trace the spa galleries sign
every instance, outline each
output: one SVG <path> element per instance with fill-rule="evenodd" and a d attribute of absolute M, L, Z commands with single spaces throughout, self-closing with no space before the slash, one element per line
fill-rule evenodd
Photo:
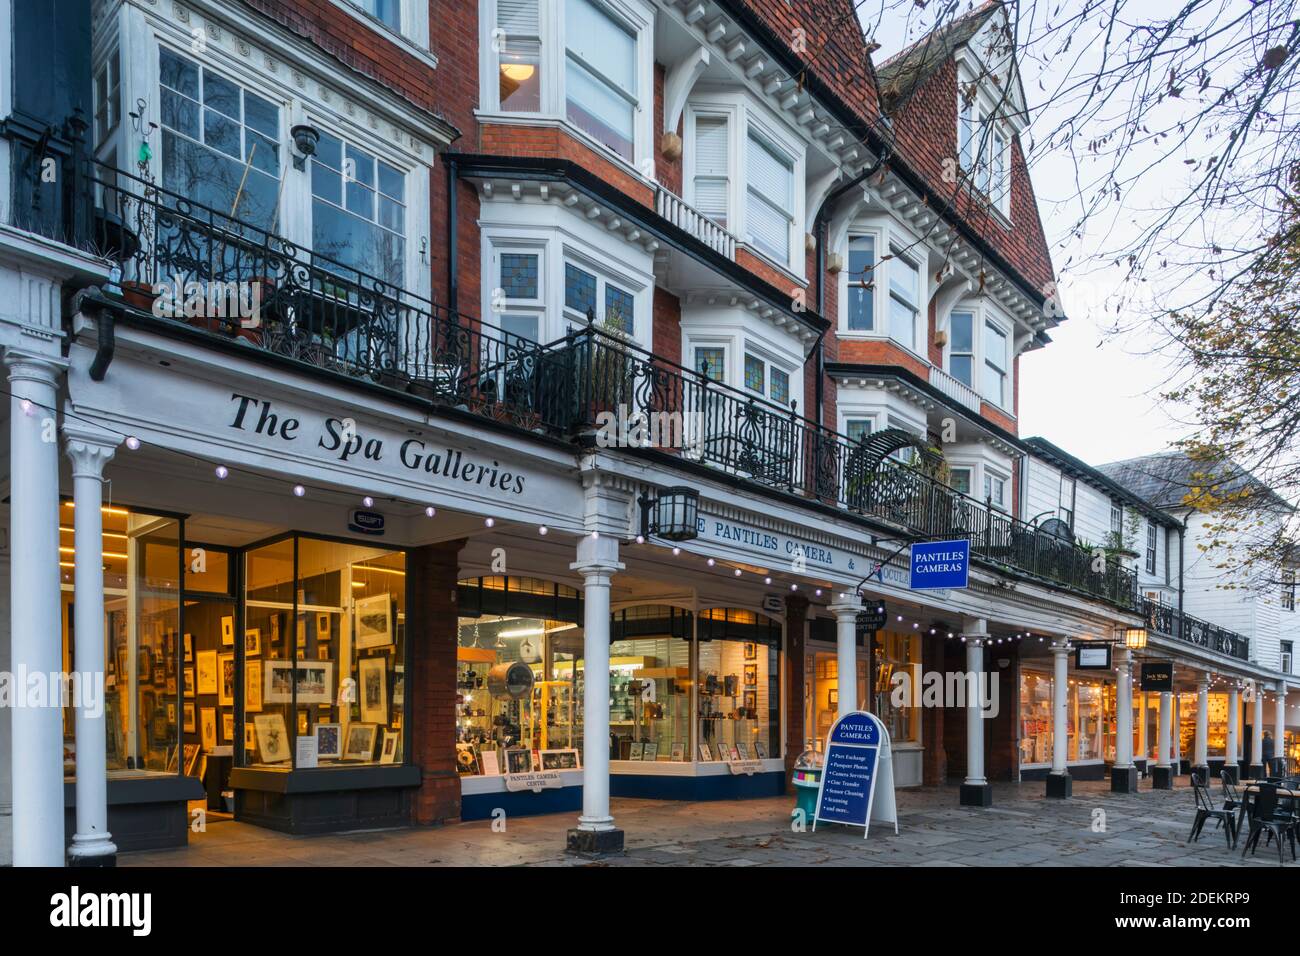
<path fill-rule="evenodd" d="M 831 728 L 826 741 L 823 766 L 814 819 L 814 831 L 819 821 L 864 827 L 864 839 L 869 833 L 869 822 L 874 819 L 893 824 L 897 834 L 897 815 L 889 735 L 882 722 L 871 713 L 856 711 L 840 717 Z"/>
<path fill-rule="evenodd" d="M 970 551 L 969 539 L 932 542 L 919 542 L 911 545 L 910 556 L 910 588 L 914 590 L 963 589 L 968 586 Z"/>

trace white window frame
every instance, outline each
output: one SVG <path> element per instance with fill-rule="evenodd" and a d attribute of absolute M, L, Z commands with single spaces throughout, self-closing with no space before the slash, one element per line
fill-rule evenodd
<path fill-rule="evenodd" d="M 991 507 L 1001 512 L 1009 513 L 1011 504 L 1010 497 L 1011 475 L 987 464 L 983 464 L 982 471 L 981 496 L 979 500 L 986 502 L 990 501 L 989 492 L 993 481 L 1001 482 L 1002 494 L 1002 501 L 992 501 Z"/>
<path fill-rule="evenodd" d="M 1075 523 L 1077 497 L 1077 483 L 1075 479 L 1062 474 L 1060 480 L 1058 512 L 1062 520 L 1074 531 Z"/>
<path fill-rule="evenodd" d="M 957 313 L 968 313 L 973 315 L 972 328 L 973 345 L 972 376 L 974 380 L 970 387 L 982 400 L 1010 415 L 1014 404 L 1015 386 L 1014 366 L 1015 334 L 1014 325 L 999 312 L 982 303 L 959 301 L 950 308 L 943 320 L 943 326 L 949 330 L 948 340 L 943 347 L 943 369 L 955 378 L 952 371 L 953 338 L 952 333 L 952 314 Z M 1007 349 L 1003 374 L 1004 395 L 1001 400 L 996 400 L 985 393 L 984 384 L 985 365 L 988 360 L 985 344 L 985 324 L 991 324 L 1006 337 Z"/>
<path fill-rule="evenodd" d="M 887 272 L 888 263 L 881 263 L 881 253 L 883 238 L 881 231 L 876 229 L 852 228 L 847 235 L 844 256 L 845 268 L 841 271 L 839 301 L 843 302 L 840 335 L 878 336 L 881 331 L 881 317 L 880 298 L 881 286 L 880 277 Z M 861 285 L 868 280 L 872 286 L 868 290 L 872 309 L 872 327 L 868 329 L 854 329 L 850 327 L 849 298 L 851 288 Z M 871 239 L 873 243 L 873 268 L 869 280 L 860 279 L 850 274 L 849 265 L 852 240 L 863 238 Z"/>
<path fill-rule="evenodd" d="M 654 182 L 654 38 L 655 8 L 646 0 L 589 0 L 629 30 L 636 42 L 636 105 L 634 113 L 633 158 L 628 160 L 568 120 L 565 75 L 567 51 L 565 32 L 564 0 L 538 0 L 541 37 L 541 74 L 540 109 L 534 112 L 502 110 L 499 100 L 499 44 L 496 39 L 497 0 L 479 0 L 479 29 L 480 109 L 476 112 L 481 121 L 506 124 L 559 126 L 603 156 L 626 167 L 647 182 Z"/>
<path fill-rule="evenodd" d="M 743 230 L 740 234 L 748 248 L 757 254 L 793 272 L 795 268 L 795 259 L 803 254 L 803 246 L 797 240 L 802 231 L 799 225 L 802 220 L 800 213 L 802 187 L 801 152 L 796 153 L 789 150 L 763 127 L 751 120 L 747 125 L 743 142 L 743 162 L 739 169 L 744 181 L 742 215 Z M 750 188 L 749 177 L 750 151 L 755 148 L 764 149 L 781 165 L 788 166 L 790 173 L 790 209 L 784 209 L 760 191 Z M 762 247 L 752 238 L 749 220 L 749 204 L 752 197 L 783 215 L 788 215 L 786 256 L 784 260 Z"/>
<path fill-rule="evenodd" d="M 1002 94 L 992 95 L 981 84 L 968 104 L 966 98 L 972 79 L 968 67 L 959 67 L 956 100 L 957 164 L 964 172 L 970 188 L 986 197 L 995 211 L 1009 222 L 1010 208 L 1012 145 L 1015 129 L 997 110 Z M 964 148 L 962 138 L 968 136 L 968 142 Z M 969 124 L 969 132 L 963 128 Z"/>
<path fill-rule="evenodd" d="M 968 477 L 968 490 L 965 492 L 958 492 L 965 494 L 969 497 L 973 497 L 976 490 L 976 482 L 979 470 L 976 462 L 958 461 L 949 461 L 948 466 L 950 474 L 960 471 L 966 473 Z M 949 487 L 953 487 L 950 482 Z"/>
<path fill-rule="evenodd" d="M 979 327 L 981 360 L 979 366 L 980 375 L 979 384 L 975 387 L 981 398 L 998 408 L 1007 410 L 1011 407 L 1012 381 L 1011 376 L 1012 354 L 1014 346 L 1014 330 L 1007 327 L 1007 325 L 986 312 Z M 992 365 L 985 346 L 985 332 L 990 326 L 1003 336 L 1006 345 L 1002 368 Z M 985 369 L 991 367 L 1001 374 L 1002 394 L 996 398 L 986 393 L 984 386 L 985 382 Z"/>
<path fill-rule="evenodd" d="M 1117 540 L 1122 540 L 1124 519 L 1124 510 L 1122 505 L 1112 501 L 1110 503 L 1110 529 L 1111 533 L 1117 536 Z"/>
<path fill-rule="evenodd" d="M 923 258 L 926 252 L 925 247 L 920 247 L 920 255 L 911 250 L 905 252 L 900 248 L 904 243 L 895 244 L 891 242 L 888 253 L 892 257 L 887 264 L 886 275 L 887 288 L 886 302 L 888 307 L 884 316 L 886 327 L 883 331 L 889 340 L 915 354 L 923 356 L 924 344 L 924 336 L 919 327 L 925 312 L 925 305 L 927 301 L 926 274 L 926 264 Z M 899 262 L 905 262 L 915 270 L 917 283 L 915 303 L 907 303 L 906 299 L 894 292 L 890 274 Z M 905 343 L 893 336 L 893 310 L 892 303 L 895 299 L 904 305 L 913 307 L 911 344 Z"/>
<path fill-rule="evenodd" d="M 980 347 L 978 332 L 982 327 L 979 310 L 975 308 L 957 306 L 950 310 L 948 318 L 948 336 L 943 351 L 944 370 L 953 378 L 960 382 L 962 381 L 953 370 L 952 357 L 956 355 L 969 357 L 971 366 L 970 371 L 972 382 L 962 382 L 978 394 L 977 374 L 981 369 L 980 361 L 978 356 Z M 955 342 L 952 328 L 953 316 L 959 313 L 971 316 L 971 352 L 955 352 L 954 347 Z"/>
<path fill-rule="evenodd" d="M 546 295 L 548 282 L 547 261 L 548 246 L 544 241 L 495 240 L 489 239 L 484 242 L 489 251 L 490 272 L 483 273 L 491 277 L 491 282 L 483 284 L 491 287 L 490 295 L 491 309 L 483 314 L 489 315 L 488 322 L 495 327 L 488 332 L 494 339 L 498 334 L 497 329 L 501 329 L 503 316 L 508 313 L 535 316 L 537 320 L 538 335 L 544 345 L 547 340 L 547 322 Z M 511 299 L 506 297 L 500 282 L 501 257 L 508 254 L 538 255 L 538 296 L 534 299 Z M 502 289 L 501 295 L 497 294 L 496 289 Z"/>
<path fill-rule="evenodd" d="M 1148 520 L 1146 524 L 1146 541 L 1144 551 L 1144 568 L 1147 574 L 1154 575 L 1158 573 L 1159 564 L 1158 541 L 1158 535 L 1155 523 Z"/>
<path fill-rule="evenodd" d="M 1282 580 L 1281 607 L 1284 611 L 1294 612 L 1296 604 L 1296 575 L 1294 571 L 1282 571 Z"/>
<path fill-rule="evenodd" d="M 698 208 L 695 186 L 697 175 L 695 161 L 696 124 L 700 118 L 711 118 L 724 119 L 727 123 L 727 157 L 728 165 L 726 177 L 727 223 L 722 227 L 734 235 L 740 213 L 737 203 L 738 156 L 742 148 L 738 140 L 738 130 L 743 125 L 742 108 L 734 103 L 722 101 L 693 102 L 688 102 L 684 112 L 683 134 L 686 146 L 683 157 L 683 199 L 693 208 Z"/>
<path fill-rule="evenodd" d="M 611 284 L 621 291 L 628 293 L 633 297 L 633 325 L 630 334 L 633 339 L 644 339 L 647 324 L 652 321 L 652 313 L 647 313 L 643 284 L 630 279 L 597 261 L 595 256 L 585 248 L 579 248 L 565 241 L 559 271 L 560 287 L 558 293 L 561 310 L 568 326 L 572 328 L 586 327 L 587 318 L 565 304 L 565 265 L 570 264 L 594 276 L 596 280 L 596 325 L 603 324 L 606 318 L 606 288 Z"/>
<path fill-rule="evenodd" d="M 773 368 L 786 374 L 789 393 L 784 407 L 789 408 L 789 401 L 797 401 L 802 397 L 795 393 L 796 377 L 797 370 L 789 362 L 776 358 L 771 351 L 755 340 L 746 338 L 743 343 L 740 372 L 741 377 L 736 386 L 747 393 L 759 395 L 771 403 L 780 404 L 771 394 L 772 374 Z M 764 389 L 762 393 L 758 393 L 748 387 L 745 381 L 745 362 L 751 357 L 761 362 L 764 367 Z"/>

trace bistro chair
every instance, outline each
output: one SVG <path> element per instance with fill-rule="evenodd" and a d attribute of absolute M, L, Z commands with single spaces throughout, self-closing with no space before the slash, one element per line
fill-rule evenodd
<path fill-rule="evenodd" d="M 1242 798 L 1240 793 L 1227 770 L 1221 770 L 1220 776 L 1223 799 L 1222 809 L 1231 813 L 1236 813 L 1242 806 Z M 1240 826 L 1240 817 L 1237 817 L 1237 826 Z M 1216 827 L 1222 823 L 1216 822 Z"/>
<path fill-rule="evenodd" d="M 1251 806 L 1249 821 L 1250 831 L 1244 846 L 1242 856 L 1244 857 L 1248 851 L 1253 855 L 1258 846 L 1260 835 L 1267 832 L 1269 841 L 1276 837 L 1279 862 L 1279 866 L 1284 864 L 1282 842 L 1284 834 L 1290 844 L 1293 862 L 1296 858 L 1294 827 L 1295 823 L 1289 814 L 1281 814 L 1278 805 L 1278 794 L 1276 786 L 1269 784 L 1261 784 Z"/>
<path fill-rule="evenodd" d="M 1188 838 L 1189 842 L 1197 842 L 1206 820 L 1213 818 L 1224 826 L 1225 836 L 1229 849 L 1235 849 L 1237 831 L 1235 818 L 1231 810 L 1214 806 L 1208 787 L 1193 776 L 1192 782 L 1196 803 L 1196 815 Z"/>

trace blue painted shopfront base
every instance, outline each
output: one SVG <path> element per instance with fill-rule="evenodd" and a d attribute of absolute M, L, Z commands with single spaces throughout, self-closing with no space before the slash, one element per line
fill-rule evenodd
<path fill-rule="evenodd" d="M 778 771 L 743 775 L 677 776 L 657 775 L 611 774 L 611 795 L 617 797 L 701 801 L 771 797 L 785 794 L 786 772 Z"/>
<path fill-rule="evenodd" d="M 527 791 L 472 794 L 463 794 L 461 800 L 461 819 L 465 821 L 491 819 L 495 810 L 503 809 L 507 817 L 566 812 L 577 812 L 581 811 L 583 790 L 581 786 L 568 786 L 560 788 L 544 789 L 535 793 Z"/>

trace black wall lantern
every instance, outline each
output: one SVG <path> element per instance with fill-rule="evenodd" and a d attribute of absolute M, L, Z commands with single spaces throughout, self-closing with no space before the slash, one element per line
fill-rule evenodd
<path fill-rule="evenodd" d="M 294 168 L 298 170 L 304 170 L 307 158 L 314 156 L 320 136 L 320 131 L 313 126 L 305 124 L 294 125 L 290 131 L 296 151 L 292 158 Z"/>
<path fill-rule="evenodd" d="M 646 537 L 653 535 L 672 541 L 683 541 L 696 538 L 698 534 L 697 520 L 698 514 L 698 491 L 685 485 L 662 489 L 657 497 L 643 496 L 638 500 L 641 506 L 642 534 Z"/>

